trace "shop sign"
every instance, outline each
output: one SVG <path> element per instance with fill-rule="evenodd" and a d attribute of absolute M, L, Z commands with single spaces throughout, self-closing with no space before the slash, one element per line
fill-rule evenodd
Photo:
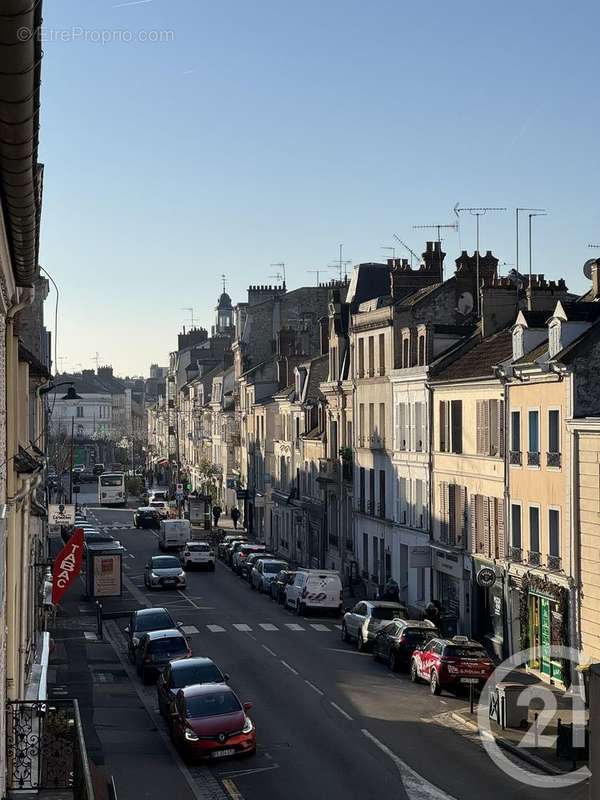
<path fill-rule="evenodd" d="M 409 553 L 409 564 L 410 568 L 430 568 L 432 565 L 432 551 L 429 545 L 423 546 L 411 546 Z"/>
<path fill-rule="evenodd" d="M 93 556 L 94 562 L 93 572 L 94 582 L 93 597 L 111 596 L 119 596 L 121 593 L 121 555 L 109 555 L 99 554 Z"/>
<path fill-rule="evenodd" d="M 478 585 L 485 588 L 490 588 L 495 584 L 496 580 L 496 573 L 494 569 L 489 567 L 482 567 L 477 573 L 476 580 Z"/>
<path fill-rule="evenodd" d="M 436 570 L 450 575 L 455 578 L 460 580 L 463 574 L 462 563 L 462 555 L 450 552 L 435 548 L 433 551 L 434 560 L 433 565 Z"/>

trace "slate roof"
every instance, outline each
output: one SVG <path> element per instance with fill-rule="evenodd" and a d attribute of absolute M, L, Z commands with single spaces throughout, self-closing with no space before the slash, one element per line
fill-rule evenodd
<path fill-rule="evenodd" d="M 600 303 L 588 302 L 563 302 L 561 304 L 565 312 L 568 321 L 594 321 L 600 317 Z"/>
<path fill-rule="evenodd" d="M 316 400 L 323 396 L 320 389 L 320 384 L 327 380 L 329 368 L 328 365 L 328 355 L 326 354 L 313 359 L 310 363 L 307 389 L 306 394 L 306 400 Z"/>
<path fill-rule="evenodd" d="M 512 354 L 512 335 L 510 330 L 506 328 L 481 341 L 461 356 L 441 369 L 434 376 L 434 381 L 457 380 L 493 376 L 493 368 L 511 358 Z"/>
<path fill-rule="evenodd" d="M 443 286 L 448 286 L 453 284 L 451 283 L 457 279 L 453 277 L 444 282 L 438 282 L 421 288 L 409 294 L 400 297 L 396 304 L 397 308 L 411 308 L 432 294 Z"/>
<path fill-rule="evenodd" d="M 523 309 L 520 313 L 522 314 L 530 328 L 545 328 L 550 314 L 548 311 L 540 310 L 527 310 Z"/>
<path fill-rule="evenodd" d="M 548 353 L 548 339 L 545 339 L 532 350 L 525 354 L 514 362 L 515 365 L 526 364 L 532 364 L 534 363 Z"/>
<path fill-rule="evenodd" d="M 79 373 L 71 374 L 61 374 L 56 376 L 56 381 L 73 383 L 75 391 L 79 394 L 98 394 L 107 395 L 111 394 L 111 389 L 107 387 L 101 380 L 90 370 L 90 374 L 83 374 Z M 57 392 L 57 398 L 64 396 L 58 389 Z M 61 387 L 65 394 L 68 387 Z"/>

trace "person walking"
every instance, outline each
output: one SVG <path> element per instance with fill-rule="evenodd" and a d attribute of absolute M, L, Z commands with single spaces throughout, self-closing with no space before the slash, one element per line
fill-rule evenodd
<path fill-rule="evenodd" d="M 218 525 L 219 519 L 222 513 L 222 508 L 218 505 L 214 505 L 212 511 L 214 522 L 214 526 L 218 528 Z"/>
<path fill-rule="evenodd" d="M 234 506 L 231 512 L 231 517 L 234 527 L 234 529 L 237 529 L 238 523 L 240 516 L 240 512 L 238 508 Z"/>

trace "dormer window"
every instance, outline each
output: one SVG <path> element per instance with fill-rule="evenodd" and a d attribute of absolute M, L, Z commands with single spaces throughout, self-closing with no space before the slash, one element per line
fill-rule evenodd
<path fill-rule="evenodd" d="M 516 360 L 520 358 L 524 355 L 523 348 L 523 329 L 520 325 L 513 330 L 513 360 Z"/>
<path fill-rule="evenodd" d="M 549 331 L 549 354 L 551 358 L 555 356 L 561 351 L 561 325 L 560 321 L 556 320 L 550 324 Z"/>

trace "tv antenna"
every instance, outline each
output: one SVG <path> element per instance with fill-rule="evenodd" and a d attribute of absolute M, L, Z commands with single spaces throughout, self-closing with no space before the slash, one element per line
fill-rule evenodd
<path fill-rule="evenodd" d="M 546 209 L 542 208 L 532 208 L 518 207 L 515 209 L 516 227 L 516 260 L 515 269 L 519 272 L 519 212 L 534 212 L 539 213 L 546 212 Z"/>
<path fill-rule="evenodd" d="M 595 249 L 600 249 L 600 244 L 589 243 L 587 246 L 588 248 Z"/>
<path fill-rule="evenodd" d="M 419 264 L 420 258 L 398 235 L 394 233 L 393 236 L 409 253 L 411 258 L 411 269 L 413 265 L 413 257 Z"/>
<path fill-rule="evenodd" d="M 68 357 L 66 356 L 59 356 L 57 360 L 58 360 L 61 373 L 64 371 L 62 365 L 63 362 L 68 361 Z"/>
<path fill-rule="evenodd" d="M 319 284 L 319 277 L 321 273 L 324 270 L 316 269 L 310 269 L 312 270 L 307 270 L 308 273 L 316 274 L 316 279 L 317 287 Z"/>
<path fill-rule="evenodd" d="M 278 262 L 276 263 L 271 263 L 270 266 L 272 267 L 276 267 L 280 268 L 281 272 L 279 271 L 273 275 L 268 277 L 273 278 L 283 282 L 283 288 L 286 289 L 286 279 L 285 262 Z"/>
<path fill-rule="evenodd" d="M 396 250 L 395 246 L 381 246 L 381 249 L 387 251 L 391 251 L 392 255 L 392 261 L 395 262 L 395 258 Z"/>
<path fill-rule="evenodd" d="M 479 313 L 480 267 L 480 217 L 487 213 L 502 212 L 508 210 L 504 207 L 466 207 L 462 208 L 457 205 L 453 208 L 457 216 L 461 213 L 467 212 L 476 217 L 476 260 L 477 310 Z"/>
<path fill-rule="evenodd" d="M 180 310 L 184 310 L 190 312 L 191 320 L 191 325 L 192 329 L 195 327 L 194 322 L 194 309 L 191 307 L 185 307 Z"/>
<path fill-rule="evenodd" d="M 100 363 L 101 359 L 100 355 L 97 351 L 91 358 L 91 359 L 96 365 L 96 371 L 98 370 Z"/>
<path fill-rule="evenodd" d="M 343 260 L 343 250 L 344 244 L 340 242 L 339 247 L 339 257 L 336 265 L 331 265 L 330 268 L 333 269 L 337 269 L 339 272 L 339 279 L 341 283 L 346 279 L 347 275 L 347 266 L 352 263 L 351 259 Z"/>
<path fill-rule="evenodd" d="M 537 212 L 532 212 L 528 214 L 528 223 L 529 245 L 529 289 L 531 295 L 532 289 L 532 218 L 539 216 L 543 216 L 547 215 L 547 211 L 539 211 Z"/>
<path fill-rule="evenodd" d="M 441 253 L 441 229 L 450 229 L 458 232 L 458 223 L 451 223 L 449 224 L 435 224 L 413 225 L 413 229 L 433 229 L 437 230 L 438 254 L 440 274 L 443 281 L 443 267 Z"/>

